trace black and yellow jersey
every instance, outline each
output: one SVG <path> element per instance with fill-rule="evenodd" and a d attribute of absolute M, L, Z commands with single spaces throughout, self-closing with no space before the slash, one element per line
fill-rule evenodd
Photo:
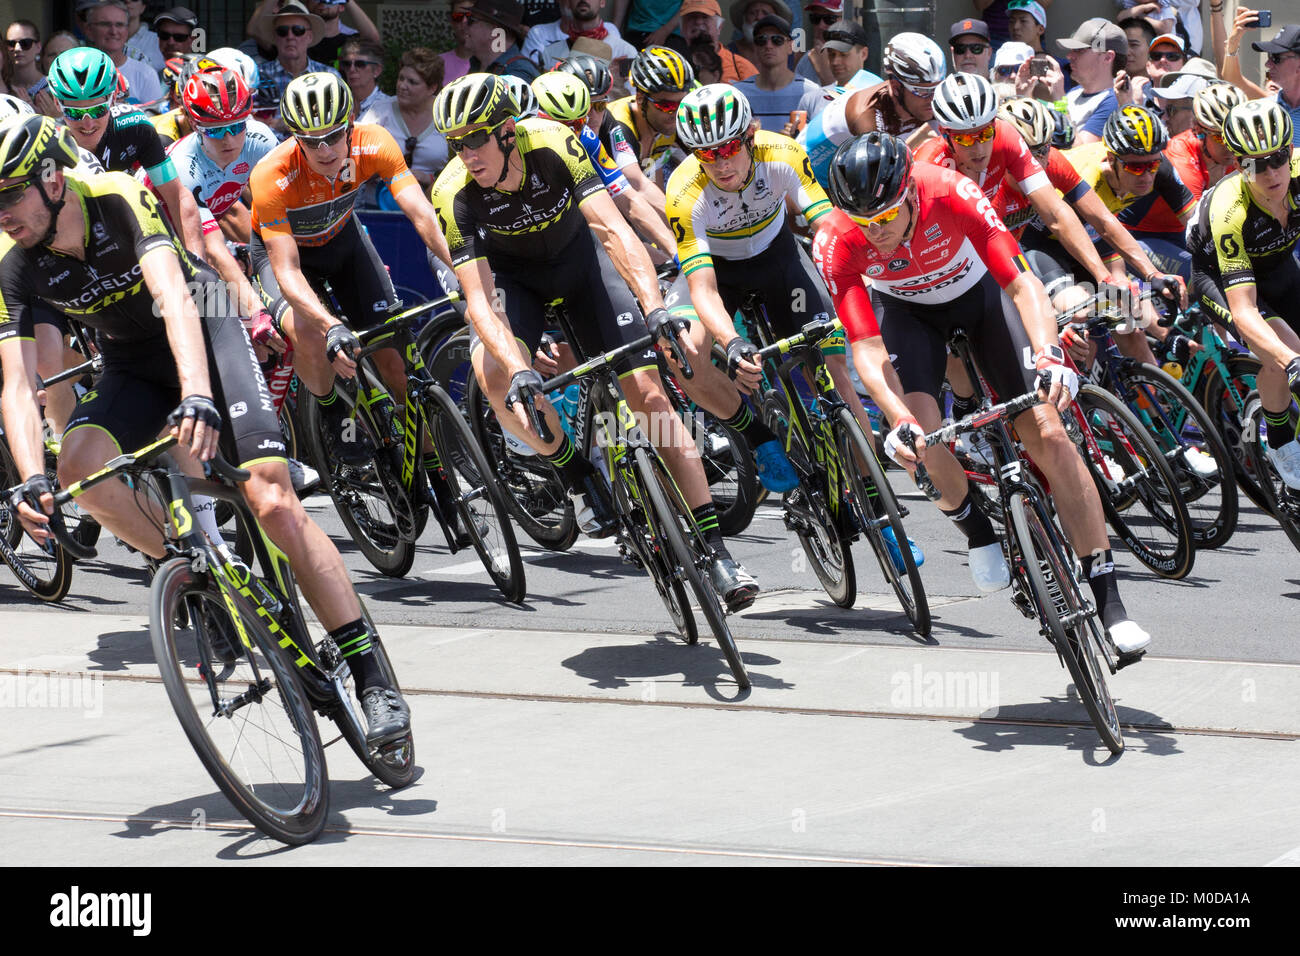
<path fill-rule="evenodd" d="M 692 155 L 673 174 L 666 190 L 668 223 L 677 241 L 677 251 L 684 275 L 712 264 L 713 257 L 732 260 L 746 260 L 765 250 L 786 225 L 786 197 L 792 199 L 810 225 L 833 208 L 826 194 L 814 178 L 808 154 L 793 139 L 773 132 L 758 130 L 752 149 L 753 164 L 749 178 L 738 191 L 726 191 L 712 183 L 699 160 Z"/>
<path fill-rule="evenodd" d="M 178 107 L 164 113 L 149 117 L 149 121 L 158 133 L 165 146 L 169 146 L 183 138 L 190 132 L 190 125 L 187 117 L 182 107 Z"/>
<path fill-rule="evenodd" d="M 175 250 L 187 280 L 192 282 L 197 272 L 182 244 L 171 229 L 151 192 L 130 176 L 118 171 L 82 177 L 65 173 L 66 202 L 79 202 L 85 219 L 85 258 L 61 254 L 43 245 L 24 249 L 8 236 L 0 236 L 0 339 L 33 337 L 31 306 L 41 299 L 56 310 L 74 316 L 113 341 L 130 342 L 152 340 L 165 335 L 165 324 L 143 280 L 140 259 L 147 253 L 163 246 Z"/>
<path fill-rule="evenodd" d="M 1106 207 L 1131 233 L 1175 234 L 1184 232 L 1181 218 L 1195 205 L 1196 200 L 1168 159 L 1163 157 L 1155 175 L 1152 192 L 1140 197 L 1129 194 L 1117 195 L 1105 177 L 1103 166 L 1108 150 L 1103 142 L 1094 142 L 1063 151 L 1064 155 L 1076 169 L 1080 176 L 1096 193 Z M 1096 242 L 1096 234 L 1089 228 L 1090 237 Z"/>
<path fill-rule="evenodd" d="M 526 260 L 548 260 L 564 248 L 587 223 L 578 206 L 589 197 L 606 190 L 581 144 L 569 128 L 548 120 L 530 119 L 517 122 L 515 148 L 523 164 L 523 181 L 517 191 L 509 192 L 476 184 L 459 156 L 449 162 L 432 187 L 431 197 L 455 267 L 486 257 Z"/>
<path fill-rule="evenodd" d="M 608 118 L 602 130 L 603 141 L 611 155 L 615 155 L 616 133 L 623 137 L 631 133 L 631 142 L 639 159 L 643 156 L 642 144 L 637 132 L 637 126 L 632 111 L 634 96 L 628 96 L 608 103 Z M 664 134 L 655 132 L 648 153 L 644 153 L 641 165 L 647 176 L 654 178 L 662 167 L 666 178 L 682 151 L 677 142 L 675 133 Z M 605 130 L 608 130 L 609 142 L 604 142 Z"/>
<path fill-rule="evenodd" d="M 1288 221 L 1285 226 L 1254 201 L 1240 172 L 1227 176 L 1203 195 L 1194 221 L 1188 232 L 1188 245 L 1193 257 L 1193 267 L 1214 277 L 1223 289 L 1245 284 L 1256 284 L 1256 272 L 1266 275 L 1276 266 L 1280 257 L 1290 255 L 1300 237 L 1300 152 L 1291 158 L 1291 182 L 1287 199 Z"/>

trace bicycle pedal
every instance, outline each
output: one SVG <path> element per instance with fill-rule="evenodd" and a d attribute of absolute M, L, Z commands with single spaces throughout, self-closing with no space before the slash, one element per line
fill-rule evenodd
<path fill-rule="evenodd" d="M 1126 667 L 1139 662 L 1146 655 L 1146 650 L 1144 649 L 1128 654 L 1119 655 L 1115 667 L 1115 673 Z"/>

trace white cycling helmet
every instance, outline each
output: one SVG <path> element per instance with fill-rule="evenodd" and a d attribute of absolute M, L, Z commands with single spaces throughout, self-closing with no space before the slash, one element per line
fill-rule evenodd
<path fill-rule="evenodd" d="M 680 102 L 676 115 L 676 130 L 679 141 L 689 149 L 706 149 L 713 148 L 744 135 L 752 124 L 752 109 L 746 97 L 732 85 L 719 83 L 707 85 L 691 91 Z"/>
<path fill-rule="evenodd" d="M 998 111 L 998 115 L 1013 124 L 1023 136 L 1031 150 L 1036 150 L 1050 142 L 1056 129 L 1055 116 L 1060 114 L 1043 103 L 1031 97 L 1014 97 L 1003 102 Z"/>
<path fill-rule="evenodd" d="M 4 121 L 17 116 L 27 116 L 36 115 L 33 107 L 27 102 L 9 94 L 0 94 L 0 121 Z"/>
<path fill-rule="evenodd" d="M 951 131 L 965 131 L 981 129 L 989 125 L 995 119 L 998 109 L 998 98 L 991 83 L 983 77 L 968 73 L 955 73 L 942 81 L 938 86 L 933 97 L 932 105 L 933 113 L 941 128 Z"/>
<path fill-rule="evenodd" d="M 255 61 L 246 54 L 236 48 L 224 47 L 209 52 L 205 56 L 224 67 L 239 73 L 250 91 L 257 91 L 259 84 L 259 70 Z"/>
<path fill-rule="evenodd" d="M 944 53 L 934 40 L 919 33 L 904 32 L 896 34 L 885 48 L 882 59 L 883 69 L 887 77 L 896 78 L 904 87 L 933 87 L 943 80 L 947 71 Z"/>
<path fill-rule="evenodd" d="M 518 109 L 513 116 L 518 120 L 536 117 L 539 110 L 537 97 L 528 82 L 514 75 L 504 74 L 498 78 L 505 83 L 509 95 Z"/>

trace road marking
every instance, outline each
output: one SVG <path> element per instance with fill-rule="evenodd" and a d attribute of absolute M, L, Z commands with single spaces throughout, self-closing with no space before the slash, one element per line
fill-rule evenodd
<path fill-rule="evenodd" d="M 560 552 L 524 546 L 519 548 L 521 559 L 527 561 L 539 558 L 553 556 L 560 553 L 584 553 L 595 550 L 610 550 L 616 548 L 618 544 L 617 537 L 612 536 L 604 539 L 587 539 L 577 543 L 566 552 Z M 429 568 L 419 573 L 423 576 L 469 576 L 487 571 L 477 558 L 471 561 L 445 566 Z"/>

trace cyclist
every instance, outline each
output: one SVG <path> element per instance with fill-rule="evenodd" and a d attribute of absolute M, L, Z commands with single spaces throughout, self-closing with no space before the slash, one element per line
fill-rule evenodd
<path fill-rule="evenodd" d="M 609 104 L 606 120 L 601 130 L 602 142 L 611 155 L 618 156 L 617 140 L 633 145 L 638 161 L 655 191 L 646 196 L 656 208 L 664 208 L 663 188 L 681 155 L 676 139 L 675 118 L 677 108 L 682 99 L 696 84 L 692 67 L 680 54 L 670 48 L 654 46 L 642 50 L 632 64 L 628 78 L 634 93 Z"/>
<path fill-rule="evenodd" d="M 1229 83 L 1213 83 L 1195 93 L 1192 104 L 1193 122 L 1190 128 L 1171 138 L 1165 155 L 1173 164 L 1180 177 L 1195 199 L 1199 200 L 1206 189 L 1236 169 L 1235 159 L 1224 143 L 1222 137 L 1223 122 L 1230 108 L 1247 101 L 1244 92 Z"/>
<path fill-rule="evenodd" d="M 186 68 L 188 63 L 199 58 L 199 54 L 181 54 L 167 60 L 166 66 L 161 75 L 167 90 L 169 110 L 149 117 L 149 121 L 157 131 L 165 146 L 169 146 L 190 133 L 191 129 L 182 104 L 182 93 L 187 74 Z"/>
<path fill-rule="evenodd" d="M 931 101 L 935 90 L 947 73 L 944 53 L 932 39 L 917 33 L 897 33 L 885 48 L 882 59 L 883 82 L 847 93 L 833 100 L 811 119 L 798 140 L 808 153 L 816 179 L 825 189 L 830 160 L 839 145 L 853 137 L 875 130 L 905 137 L 908 146 L 915 148 L 934 134 Z"/>
<path fill-rule="evenodd" d="M 434 257 L 451 262 L 432 208 L 403 159 L 401 149 L 388 132 L 378 125 L 354 123 L 351 89 L 333 73 L 307 73 L 291 80 L 280 103 L 280 116 L 292 136 L 269 152 L 253 170 L 249 182 L 252 197 L 250 258 L 269 309 L 293 346 L 297 373 L 321 409 L 329 454 L 351 464 L 365 464 L 375 451 L 347 416 L 346 404 L 334 394 L 334 376 L 354 377 L 359 342 L 349 326 L 363 330 L 380 322 L 401 305 L 385 267 L 352 211 L 360 186 L 375 177 L 385 184 Z M 375 352 L 375 363 L 399 406 L 405 403 L 406 375 L 404 360 L 394 348 Z M 426 471 L 442 513 L 458 516 L 446 478 L 425 437 Z M 347 325 L 326 308 L 316 291 L 322 281 L 329 281 Z M 455 535 L 468 543 L 468 532 L 460 528 Z"/>
<path fill-rule="evenodd" d="M 53 514 L 35 399 L 31 308 L 39 299 L 80 319 L 97 332 L 106 367 L 94 390 L 83 397 L 63 438 L 58 477 L 65 486 L 90 474 L 108 459 L 153 440 L 172 420 L 180 441 L 175 453 L 197 474 L 197 460 L 211 459 L 221 440 L 230 459 L 252 473 L 243 490 L 256 518 L 293 565 L 306 598 L 349 661 L 368 724 L 368 741 L 379 745 L 409 733 L 409 709 L 395 689 L 388 686 L 370 654 L 370 636 L 342 560 L 329 538 L 309 519 L 290 486 L 280 427 L 248 340 L 215 272 L 189 255 L 167 225 L 152 193 L 121 172 L 79 177 L 69 171 L 78 159 L 74 139 L 47 117 L 28 117 L 0 126 L 0 314 L 0 358 L 4 375 L 3 410 L 11 449 L 25 480 L 14 502 L 25 528 L 39 543 L 49 539 L 48 519 L 29 505 L 34 501 Z M 107 482 L 83 494 L 78 503 L 120 539 L 155 559 L 165 557 L 161 514 L 146 514 L 133 491 L 121 482 Z M 207 314 L 201 316 L 190 289 L 201 287 Z"/>
<path fill-rule="evenodd" d="M 587 123 L 592 104 L 589 90 L 585 82 L 569 72 L 552 71 L 541 75 L 532 84 L 532 91 L 536 98 L 540 116 L 562 123 L 573 130 L 592 164 L 620 211 L 641 234 L 658 248 L 660 261 L 672 260 L 673 238 L 662 215 L 643 196 L 632 189 L 624 172 L 614 163 L 597 135 Z"/>
<path fill-rule="evenodd" d="M 455 156 L 434 184 L 433 196 L 475 336 L 470 353 L 475 372 L 503 427 L 543 454 L 559 471 L 574 500 L 584 530 L 606 535 L 613 530 L 608 491 L 587 457 L 560 428 L 558 417 L 543 396 L 537 402 L 555 439 L 548 445 L 533 431 L 520 401 L 543 384 L 540 374 L 529 366 L 545 328 L 545 304 L 562 296 L 583 340 L 573 344 L 589 355 L 642 336 L 647 326 L 656 338 L 676 325 L 664 308 L 655 272 L 643 248 L 610 200 L 578 141 L 567 128 L 544 120 L 513 120 L 504 85 L 494 76 L 477 72 L 457 79 L 441 91 L 434 105 L 434 121 Z M 759 591 L 753 578 L 730 557 L 720 534 L 703 467 L 680 418 L 671 411 L 651 347 L 619 369 L 630 407 L 667 427 L 654 429 L 666 462 L 717 556 L 709 570 L 714 587 L 732 612 L 750 605 Z"/>
<path fill-rule="evenodd" d="M 953 170 L 914 162 L 903 141 L 887 134 L 871 133 L 843 144 L 832 159 L 830 196 L 838 208 L 822 220 L 813 251 L 853 345 L 855 364 L 867 389 L 893 426 L 886 440 L 886 453 L 910 469 L 918 458 L 924 462 L 942 496 L 938 505 L 968 538 L 971 574 L 980 590 L 993 591 L 1008 585 L 1010 573 L 990 520 L 972 504 L 969 483 L 962 469 L 944 447 L 908 449 L 901 438 L 905 430 L 916 436 L 939 427 L 942 417 L 938 402 L 944 371 L 946 336 L 957 325 L 968 330 L 980 369 L 996 394 L 1006 399 L 1035 387 L 1039 372 L 1050 376 L 1049 404 L 1065 409 L 1079 383 L 1057 342 L 1056 326 L 1044 289 L 979 186 Z M 1121 655 L 1135 655 L 1147 646 L 1151 637 L 1130 620 L 1120 598 L 1100 500 L 1080 455 L 1064 431 L 1056 411 L 1043 404 L 1024 413 L 1014 421 L 1020 440 L 1049 480 L 1061 520 L 1090 582 L 1103 625 Z"/>
<path fill-rule="evenodd" d="M 1300 395 L 1300 267 L 1293 253 L 1300 235 L 1300 155 L 1292 151 L 1293 125 L 1289 112 L 1274 100 L 1254 100 L 1232 107 L 1223 122 L 1223 140 L 1241 169 L 1209 189 L 1202 198 L 1188 238 L 1193 258 L 1193 290 L 1207 311 L 1226 323 L 1231 322 L 1263 364 L 1257 378 L 1267 432 L 1269 459 L 1289 488 L 1300 490 L 1300 449 L 1290 411 L 1292 393 Z"/>

